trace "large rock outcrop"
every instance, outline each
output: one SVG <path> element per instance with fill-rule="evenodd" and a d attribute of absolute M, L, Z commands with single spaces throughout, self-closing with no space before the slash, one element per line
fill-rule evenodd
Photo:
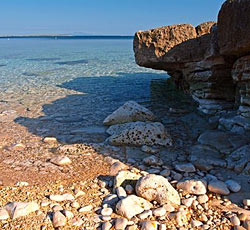
<path fill-rule="evenodd" d="M 196 28 L 189 24 L 175 25 L 162 27 L 145 31 L 138 31 L 134 37 L 134 50 L 136 63 L 141 66 L 167 71 L 178 87 L 191 94 L 194 100 L 198 102 L 199 110 L 207 114 L 223 116 L 230 111 L 237 110 L 238 116 L 242 117 L 241 121 L 250 117 L 250 85 L 249 80 L 250 56 L 246 56 L 250 53 L 250 0 L 228 0 L 223 5 L 219 13 L 218 22 L 208 22 L 200 24 Z M 234 129 L 240 131 L 245 130 L 244 123 L 240 128 Z M 227 127 L 233 127 L 233 124 L 229 125 L 227 123 Z M 230 122 L 236 121 L 231 117 Z"/>

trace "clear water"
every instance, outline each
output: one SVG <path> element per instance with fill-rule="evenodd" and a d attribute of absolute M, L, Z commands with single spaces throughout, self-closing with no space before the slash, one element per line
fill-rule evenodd
<path fill-rule="evenodd" d="M 111 112 L 128 100 L 134 100 L 150 107 L 153 101 L 158 101 L 158 85 L 165 84 L 167 77 L 166 73 L 140 67 L 135 64 L 131 39 L 122 40 L 94 39 L 77 40 L 29 39 L 1 39 L 0 44 L 0 113 L 10 113 L 14 122 L 27 127 L 29 131 L 37 135 L 44 136 L 53 135 L 66 142 L 79 142 L 87 138 L 88 134 L 103 135 L 102 121 Z M 2 122 L 9 121 L 6 116 L 2 117 Z"/>

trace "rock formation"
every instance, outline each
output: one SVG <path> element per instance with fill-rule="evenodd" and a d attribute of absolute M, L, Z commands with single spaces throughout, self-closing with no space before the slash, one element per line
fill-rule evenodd
<path fill-rule="evenodd" d="M 215 115 L 221 118 L 221 123 L 220 128 L 242 133 L 250 130 L 249 126 L 250 120 L 250 77 L 249 73 L 250 67 L 250 34 L 250 22 L 249 18 L 250 0 L 228 0 L 223 4 L 218 17 L 218 22 L 207 22 L 194 27 L 190 24 L 174 25 L 162 27 L 145 31 L 138 31 L 134 37 L 134 50 L 136 63 L 141 66 L 167 71 L 178 87 L 191 94 L 194 100 L 198 102 L 200 111 L 210 115 Z"/>

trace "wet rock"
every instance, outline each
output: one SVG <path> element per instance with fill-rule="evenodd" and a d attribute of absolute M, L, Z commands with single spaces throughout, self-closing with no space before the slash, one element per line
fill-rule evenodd
<path fill-rule="evenodd" d="M 217 180 L 213 180 L 209 182 L 208 186 L 208 190 L 211 192 L 218 194 L 225 195 L 229 195 L 230 193 L 230 192 L 227 187 L 227 186 L 224 182 Z"/>
<path fill-rule="evenodd" d="M 124 105 L 120 107 L 105 119 L 103 123 L 105 125 L 109 125 L 120 124 L 129 122 L 142 121 L 151 121 L 155 120 L 155 117 L 151 111 L 135 102 L 136 101 L 129 101 L 124 104 Z"/>
<path fill-rule="evenodd" d="M 178 163 L 180 164 L 175 164 L 175 169 L 181 172 L 187 172 L 187 173 L 191 172 L 195 172 L 196 170 L 193 164 L 191 163 Z"/>
<path fill-rule="evenodd" d="M 152 208 L 152 204 L 146 200 L 140 197 L 134 195 L 130 195 L 125 198 L 119 201 L 116 206 L 116 213 L 120 215 L 127 218 L 127 219 L 131 219 L 134 216 L 141 213 L 145 210 L 148 210 Z"/>
<path fill-rule="evenodd" d="M 141 175 L 134 173 L 133 173 L 129 171 L 120 171 L 117 175 L 114 180 L 114 189 L 121 186 L 124 187 L 127 185 L 135 184 L 137 181 L 141 176 Z"/>
<path fill-rule="evenodd" d="M 52 163 L 59 166 L 64 166 L 69 165 L 73 162 L 66 156 L 58 156 L 53 158 L 49 161 Z"/>
<path fill-rule="evenodd" d="M 239 183 L 233 180 L 229 180 L 225 181 L 225 182 L 230 191 L 235 192 L 235 193 L 240 191 L 241 189 L 241 187 Z"/>
<path fill-rule="evenodd" d="M 52 223 L 54 228 L 56 228 L 61 227 L 66 225 L 67 221 L 66 217 L 59 211 L 57 211 L 53 213 Z"/>
<path fill-rule="evenodd" d="M 185 180 L 184 180 L 177 183 L 177 189 L 182 189 L 185 193 L 197 195 L 201 195 L 206 194 L 207 191 L 206 186 L 206 181 L 201 180 L 189 179 Z"/>
<path fill-rule="evenodd" d="M 140 221 L 141 230 L 157 230 L 157 229 L 159 225 L 160 224 L 156 221 L 142 221 L 141 223 Z"/>
<path fill-rule="evenodd" d="M 149 174 L 139 179 L 137 183 L 136 184 L 136 191 L 137 195 L 144 198 L 149 201 L 153 201 L 154 200 L 158 202 L 160 204 L 170 203 L 174 205 L 180 205 L 180 198 L 178 193 L 172 186 L 168 181 L 167 179 L 161 176 L 156 175 L 152 174 Z"/>
<path fill-rule="evenodd" d="M 14 219 L 25 216 L 29 215 L 29 214 L 38 210 L 39 210 L 39 205 L 37 203 L 33 202 L 13 202 L 4 206 L 5 210 L 9 213 L 9 216 L 13 219 Z"/>
<path fill-rule="evenodd" d="M 62 195 L 56 194 L 58 195 L 50 195 L 49 198 L 50 200 L 58 202 L 67 201 L 71 201 L 75 199 L 73 195 L 69 193 L 66 193 Z"/>
<path fill-rule="evenodd" d="M 172 141 L 169 135 L 162 124 L 158 122 L 130 122 L 132 123 L 128 123 L 120 125 L 114 125 L 110 127 L 107 131 L 111 136 L 108 139 L 109 143 L 113 145 L 133 145 L 138 146 L 147 145 L 151 146 L 156 145 L 167 146 L 172 145 Z"/>

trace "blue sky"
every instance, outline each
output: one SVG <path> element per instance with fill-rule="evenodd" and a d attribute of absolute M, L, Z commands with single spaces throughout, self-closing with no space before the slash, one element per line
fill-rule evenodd
<path fill-rule="evenodd" d="M 171 24 L 190 23 L 197 26 L 199 23 L 211 20 L 216 20 L 218 12 L 224 0 L 0 0 L 0 34 L 70 34 L 74 33 L 77 34 L 116 35 L 133 35 L 135 31 L 148 29 Z"/>

